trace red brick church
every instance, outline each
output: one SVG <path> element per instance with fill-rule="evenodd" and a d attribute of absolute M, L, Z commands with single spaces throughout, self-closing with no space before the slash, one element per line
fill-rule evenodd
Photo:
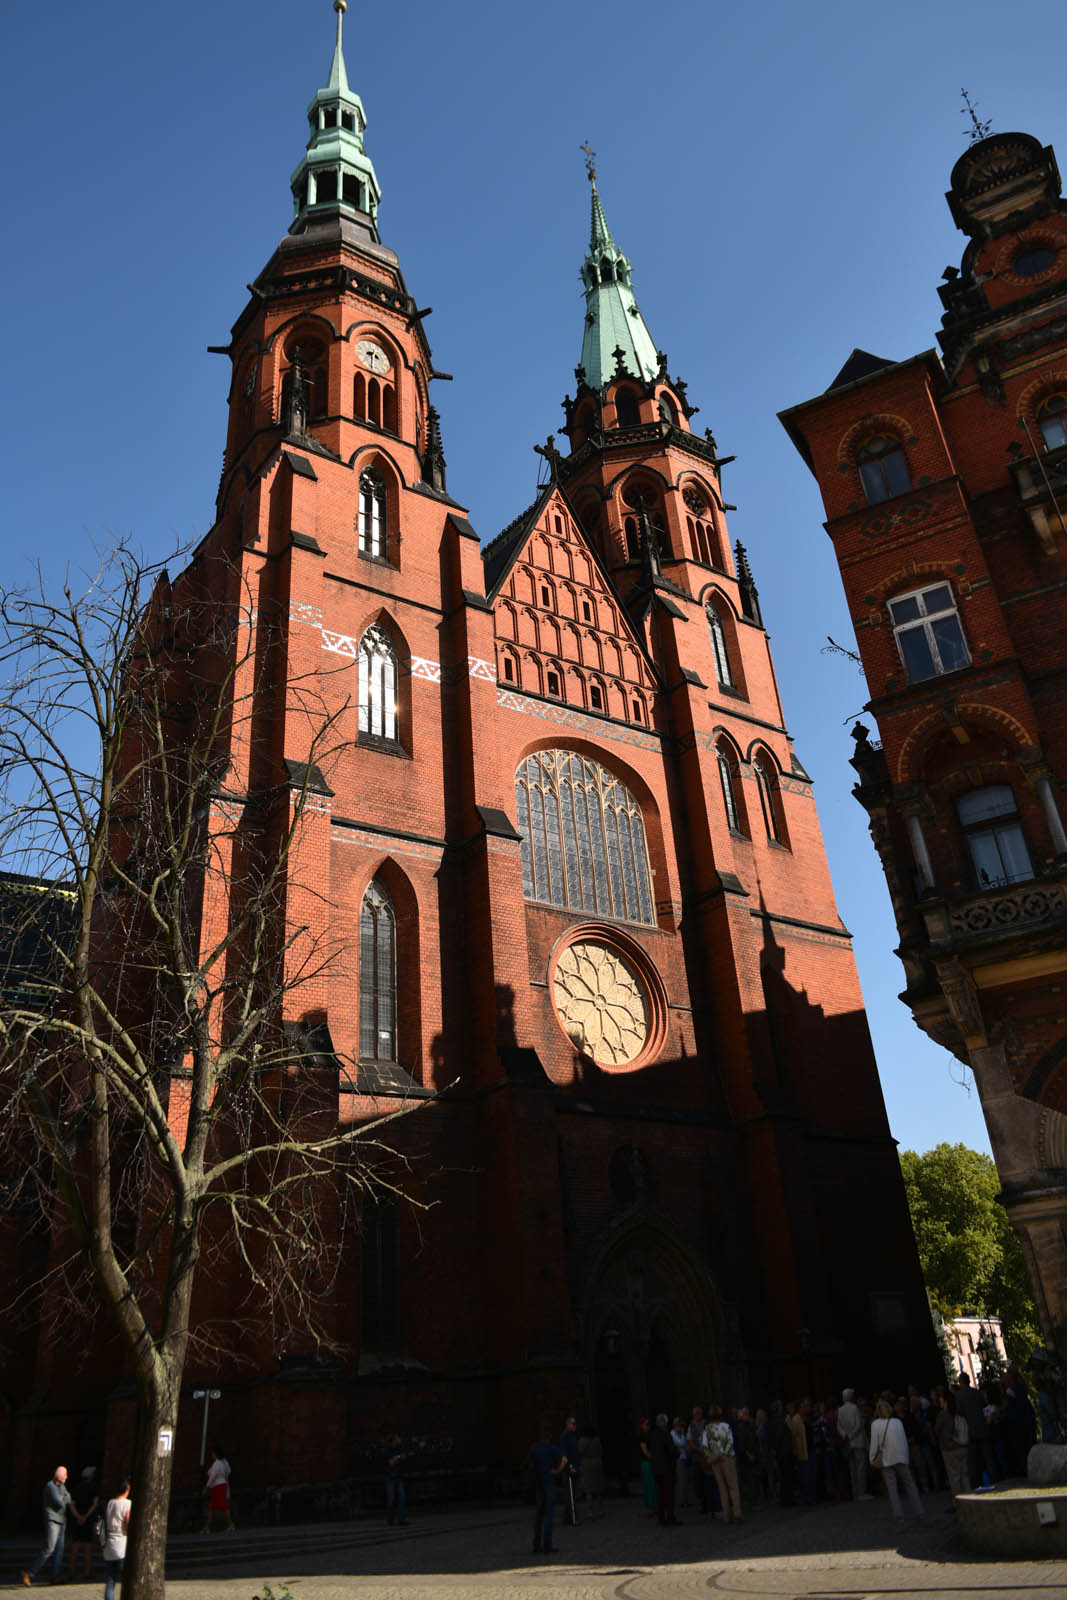
<path fill-rule="evenodd" d="M 609 229 L 592 167 L 582 346 L 561 440 L 543 446 L 547 481 L 536 501 L 486 544 L 447 485 L 431 350 L 396 256 L 378 236 L 379 185 L 364 145 L 365 111 L 344 70 L 339 9 L 332 72 L 309 106 L 310 142 L 292 178 L 293 220 L 232 329 L 228 435 L 215 523 L 199 552 L 233 561 L 259 609 L 280 619 L 288 668 L 341 718 L 342 748 L 311 775 L 315 795 L 291 863 L 300 917 L 339 952 L 300 1008 L 319 1017 L 318 1048 L 360 1065 L 339 1092 L 338 1118 L 361 1120 L 413 1096 L 427 1102 L 399 1127 L 426 1210 L 369 1203 L 353 1248 L 331 1363 L 242 1334 L 211 1370 L 188 1369 L 188 1425 L 177 1441 L 176 1490 L 195 1490 L 200 1408 L 191 1391 L 209 1381 L 223 1391 L 212 1412 L 243 1486 L 334 1481 L 358 1475 L 388 1423 L 425 1439 L 425 1466 L 460 1469 L 518 1458 L 542 1415 L 595 1418 L 610 1458 L 643 1412 L 936 1375 L 929 1317 L 850 944 L 835 904 L 809 776 L 792 746 L 751 569 L 726 529 L 721 457 L 636 305 L 631 263 Z M 34 1420 L 21 1423 L 20 1451 L 42 1462 L 57 1438 L 101 1439 L 103 1405 L 83 1424 L 77 1387 L 55 1368 Z M 258 749 L 291 775 L 310 766 L 302 708 L 279 692 Z"/>

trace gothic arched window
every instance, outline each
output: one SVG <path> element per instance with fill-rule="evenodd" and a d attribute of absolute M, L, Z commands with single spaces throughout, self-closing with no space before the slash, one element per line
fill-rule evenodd
<path fill-rule="evenodd" d="M 378 625 L 371 625 L 360 640 L 358 659 L 358 726 L 360 734 L 395 740 L 397 736 L 397 660 L 392 641 Z"/>
<path fill-rule="evenodd" d="M 399 1340 L 398 1233 L 396 1207 L 390 1197 L 366 1196 L 360 1226 L 360 1302 L 361 1342 L 368 1353 L 376 1355 L 395 1346 Z"/>
<path fill-rule="evenodd" d="M 754 772 L 767 838 L 776 843 L 782 843 L 781 827 L 775 802 L 776 798 L 770 772 L 762 759 L 757 758 L 754 764 Z"/>
<path fill-rule="evenodd" d="M 358 548 L 362 554 L 382 558 L 386 557 L 386 541 L 387 505 L 385 484 L 376 473 L 368 470 L 360 475 Z"/>
<path fill-rule="evenodd" d="M 734 682 L 730 664 L 725 633 L 719 611 L 709 602 L 705 608 L 717 676 L 721 686 L 732 687 Z"/>
<path fill-rule="evenodd" d="M 649 865 L 642 813 L 637 800 L 613 773 L 588 757 L 567 750 L 551 749 L 533 753 L 521 764 L 516 775 L 516 804 L 525 897 L 531 899 L 648 925 L 654 922 Z"/>
<path fill-rule="evenodd" d="M 735 764 L 727 750 L 720 744 L 716 753 L 725 811 L 730 829 L 735 832 L 742 833 L 741 816 L 736 787 Z"/>
<path fill-rule="evenodd" d="M 360 918 L 359 985 L 359 1048 L 361 1061 L 396 1061 L 396 923 L 392 902 L 385 887 L 376 879 L 370 885 L 363 899 Z"/>

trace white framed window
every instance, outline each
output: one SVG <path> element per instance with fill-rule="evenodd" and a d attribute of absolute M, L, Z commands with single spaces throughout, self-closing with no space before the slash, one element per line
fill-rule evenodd
<path fill-rule="evenodd" d="M 970 664 L 970 658 L 950 584 L 942 583 L 896 597 L 888 603 L 898 650 L 910 682 L 956 671 Z"/>
<path fill-rule="evenodd" d="M 358 727 L 360 733 L 395 740 L 397 736 L 397 662 L 394 648 L 387 634 L 378 625 L 372 625 L 366 632 L 360 642 L 358 657 Z"/>
<path fill-rule="evenodd" d="M 734 682 L 732 674 L 724 629 L 720 614 L 712 604 L 708 603 L 705 608 L 717 676 L 720 684 L 725 687 L 733 687 Z"/>
<path fill-rule="evenodd" d="M 969 792 L 957 798 L 956 807 L 979 885 L 983 888 L 1001 886 L 1032 879 L 1034 875 L 1029 852 L 1020 822 L 1014 793 L 1010 785 L 989 785 Z"/>
<path fill-rule="evenodd" d="M 855 456 L 867 502 L 873 505 L 892 497 L 910 491 L 912 485 L 906 457 L 899 440 L 891 435 L 878 435 L 867 439 Z"/>
<path fill-rule="evenodd" d="M 359 533 L 358 546 L 361 553 L 384 559 L 386 555 L 386 490 L 382 479 L 370 471 L 364 471 L 360 477 L 359 516 Z"/>

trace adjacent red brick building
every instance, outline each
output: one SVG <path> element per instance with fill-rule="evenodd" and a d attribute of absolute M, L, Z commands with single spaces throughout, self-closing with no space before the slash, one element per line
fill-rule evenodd
<path fill-rule="evenodd" d="M 820 484 L 882 743 L 856 726 L 857 797 L 868 811 L 896 913 L 908 1003 L 919 1026 L 973 1069 L 1003 1187 L 1003 1199 L 1023 1245 L 1045 1334 L 1067 1358 L 1067 843 L 1062 810 L 1067 768 L 1067 546 L 1067 214 L 1053 150 L 1025 133 L 980 137 L 955 164 L 947 198 L 955 222 L 969 238 L 960 266 L 944 272 L 940 348 L 894 363 L 856 349 L 826 393 L 783 414 L 783 422 Z"/>
<path fill-rule="evenodd" d="M 283 664 L 250 740 L 234 743 L 228 782 L 238 791 L 309 770 L 308 685 L 337 723 L 341 748 L 312 772 L 314 795 L 292 858 L 289 915 L 333 956 L 292 998 L 319 1051 L 347 1061 L 336 1116 L 357 1121 L 414 1096 L 427 1102 L 395 1135 L 413 1159 L 409 1184 L 431 1210 L 369 1204 L 351 1250 L 329 1362 L 271 1343 L 269 1327 L 234 1329 L 232 1355 L 189 1375 L 188 1428 L 179 1431 L 176 1488 L 195 1489 L 199 1414 L 191 1389 L 210 1382 L 223 1390 L 213 1415 L 244 1487 L 358 1477 L 389 1423 L 425 1439 L 424 1466 L 456 1469 L 519 1459 L 540 1416 L 589 1415 L 619 1458 L 639 1413 L 936 1374 L 929 1317 L 849 941 L 836 909 L 809 777 L 789 739 L 752 571 L 727 536 L 720 456 L 635 306 L 629 262 L 608 231 L 592 170 L 592 228 L 582 273 L 588 307 L 576 393 L 566 401 L 566 449 L 544 445 L 547 481 L 536 502 L 486 546 L 447 489 L 431 351 L 396 257 L 378 238 L 378 186 L 363 144 L 364 108 L 347 83 L 339 37 L 329 84 L 312 101 L 309 150 L 293 177 L 294 219 L 233 328 L 229 431 L 215 524 L 196 559 L 229 563 Z M 79 1424 L 76 1386 L 52 1366 L 35 1416 L 16 1426 L 22 1459 L 43 1458 Z M 218 1315 L 237 1281 L 204 1283 L 201 1305 Z M 105 1423 L 84 1422 L 86 1449 Z"/>

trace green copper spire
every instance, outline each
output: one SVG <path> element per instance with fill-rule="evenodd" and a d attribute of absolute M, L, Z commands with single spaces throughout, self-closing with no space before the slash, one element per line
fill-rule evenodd
<path fill-rule="evenodd" d="M 334 8 L 337 16 L 335 47 L 327 89 L 336 93 L 348 95 L 349 88 L 342 44 L 342 19 L 347 6 L 346 0 L 335 0 Z"/>
<path fill-rule="evenodd" d="M 616 246 L 607 223 L 597 186 L 594 156 L 587 143 L 585 147 L 591 191 L 591 220 L 590 245 L 581 272 L 587 306 L 581 361 L 589 387 L 601 390 L 621 369 L 644 381 L 650 381 L 659 373 L 660 357 L 634 299 L 629 261 Z"/>
<path fill-rule="evenodd" d="M 362 213 L 375 220 L 381 191 L 370 158 L 365 154 L 363 138 L 366 120 L 361 100 L 349 87 L 342 43 L 342 22 L 347 0 L 332 0 L 337 14 L 336 40 L 328 84 L 316 93 L 307 110 L 311 131 L 305 155 L 290 179 L 294 202 L 294 219 L 289 232 L 300 233 L 320 216 L 338 211 Z"/>

